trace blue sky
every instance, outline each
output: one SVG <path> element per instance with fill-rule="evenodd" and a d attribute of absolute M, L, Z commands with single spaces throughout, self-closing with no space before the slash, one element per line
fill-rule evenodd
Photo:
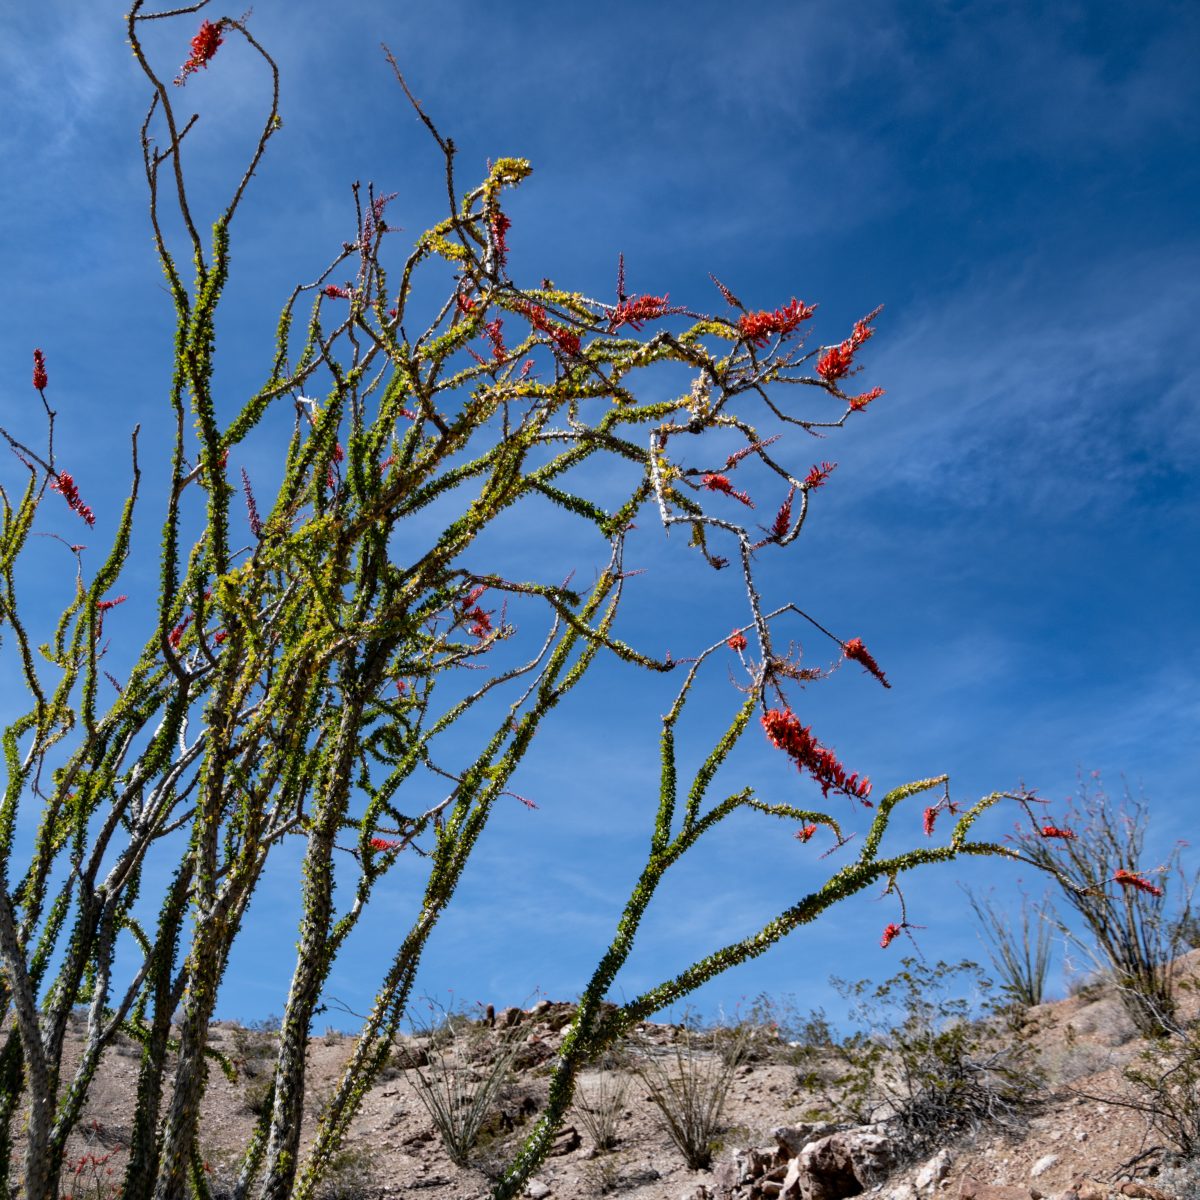
<path fill-rule="evenodd" d="M 351 180 L 399 193 L 388 215 L 412 235 L 443 214 L 439 155 L 401 97 L 377 44 L 387 41 L 430 115 L 458 142 L 460 182 L 474 182 L 489 156 L 525 155 L 536 173 L 510 200 L 513 275 L 610 295 L 618 250 L 627 256 L 630 289 L 715 309 L 711 270 L 754 307 L 819 300 L 816 338 L 833 343 L 864 312 L 885 303 L 863 378 L 888 394 L 825 444 L 795 444 L 794 458 L 839 462 L 793 551 L 762 565 L 767 602 L 794 600 L 845 636 L 862 635 L 894 682 L 888 693 L 848 671 L 804 694 L 803 720 L 881 787 L 948 770 L 960 799 L 1025 783 L 1062 800 L 1082 769 L 1143 787 L 1152 804 L 1155 854 L 1189 834 L 1198 814 L 1198 513 L 1200 236 L 1197 231 L 1200 10 L 1188 3 L 1064 3 L 758 4 L 748 20 L 715 3 L 355 3 L 261 0 L 250 25 L 281 65 L 283 122 L 234 230 L 234 270 L 219 339 L 220 381 L 233 401 L 264 372 L 279 305 L 295 282 L 314 278 L 352 230 Z M 147 91 L 123 41 L 122 5 L 63 3 L 10 15 L 0 53 L 4 193 L 0 243 L 9 296 L 0 330 L 0 421 L 34 438 L 39 428 L 28 381 L 32 346 L 46 350 L 59 420 L 59 452 L 97 512 L 114 512 L 125 484 L 129 428 L 141 421 L 145 465 L 163 444 L 171 313 L 150 244 L 137 139 Z M 674 684 L 611 667 L 563 708 L 518 782 L 541 807 L 500 812 L 425 960 L 425 989 L 499 1004 L 576 993 L 604 944 L 647 837 L 656 782 L 657 719 Z M 680 968 L 711 943 L 744 934 L 814 882 L 814 865 L 785 829 L 744 821 L 685 867 L 658 907 L 621 984 L 628 994 Z M 880 977 L 900 956 L 877 947 L 893 903 L 864 896 L 701 995 L 709 1011 L 763 990 L 826 1003 L 828 974 Z M 686 654 L 742 620 L 736 594 L 665 545 L 646 514 L 626 628 L 650 648 Z M 202 112 L 189 163 L 205 219 L 236 177 L 266 85 L 257 63 L 231 43 L 179 99 Z M 283 862 L 265 882 L 221 1002 L 230 1016 L 280 1009 L 286 982 L 289 869 Z M 956 880 L 1016 896 L 1019 871 L 975 864 L 912 878 L 905 892 L 929 958 L 981 954 Z M 333 980 L 331 992 L 361 1011 L 380 952 L 410 908 L 420 867 L 404 862 Z M 812 802 L 814 790 L 755 740 L 731 773 L 775 798 Z M 542 525 L 504 531 L 499 549 L 541 563 L 577 551 L 546 546 Z M 157 519 L 148 508 L 126 592 L 152 592 Z M 169 76 L 186 55 L 189 25 L 164 21 L 149 42 Z M 60 560 L 41 548 L 36 568 L 49 593 Z M 734 693 L 718 678 L 704 701 L 718 715 Z M 597 551 L 581 542 L 575 566 L 590 571 Z M 796 628 L 818 662 L 828 651 Z"/>

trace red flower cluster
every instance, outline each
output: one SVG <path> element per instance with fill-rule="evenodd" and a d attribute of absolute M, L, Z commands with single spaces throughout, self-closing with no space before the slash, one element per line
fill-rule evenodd
<path fill-rule="evenodd" d="M 764 345 L 772 334 L 786 335 L 796 329 L 801 322 L 812 317 L 816 305 L 806 305 L 793 298 L 789 305 L 773 311 L 763 311 L 743 314 L 739 320 L 739 330 L 744 338 L 757 346 Z"/>
<path fill-rule="evenodd" d="M 352 294 L 349 288 L 330 284 L 325 286 L 321 291 L 325 296 L 332 299 L 350 299 Z"/>
<path fill-rule="evenodd" d="M 1045 838 L 1056 838 L 1066 840 L 1072 840 L 1076 837 L 1075 833 L 1071 829 L 1063 827 L 1057 827 L 1049 823 L 1041 828 L 1041 836 Z"/>
<path fill-rule="evenodd" d="M 849 338 L 836 347 L 829 347 L 824 355 L 818 358 L 816 369 L 817 374 L 827 381 L 831 382 L 848 374 L 853 366 L 853 355 L 875 332 L 870 323 L 880 310 L 876 309 L 856 323 Z M 862 402 L 858 407 L 863 407 L 870 400 L 859 397 Z"/>
<path fill-rule="evenodd" d="M 859 778 L 857 773 L 848 775 L 832 750 L 821 746 L 811 733 L 811 728 L 801 725 L 797 717 L 789 710 L 770 710 L 760 719 L 769 740 L 793 759 L 798 769 L 807 769 L 821 787 L 823 795 L 828 796 L 831 789 L 866 803 L 872 786 L 868 778 Z"/>
<path fill-rule="evenodd" d="M 748 644 L 747 639 L 743 633 L 739 631 L 734 631 L 726 641 L 727 646 L 733 651 L 740 652 L 746 649 Z"/>
<path fill-rule="evenodd" d="M 222 22 L 214 23 L 204 20 L 191 42 L 191 56 L 182 66 L 180 74 L 174 81 L 175 86 L 182 86 L 188 77 L 202 67 L 206 68 L 223 42 Z"/>
<path fill-rule="evenodd" d="M 817 374 L 828 381 L 833 381 L 847 374 L 853 363 L 853 350 L 848 342 L 844 342 L 838 346 L 831 347 L 818 360 L 816 368 Z"/>
<path fill-rule="evenodd" d="M 844 655 L 846 659 L 857 661 L 882 683 L 885 688 L 890 688 L 890 683 L 874 658 L 866 648 L 861 638 L 854 638 L 843 644 Z"/>
<path fill-rule="evenodd" d="M 506 264 L 509 251 L 507 240 L 507 233 L 511 226 L 511 219 L 504 213 L 498 211 L 490 222 L 490 226 L 497 267 L 502 267 Z"/>
<path fill-rule="evenodd" d="M 609 330 L 610 334 L 626 324 L 636 331 L 640 331 L 646 321 L 659 318 L 667 314 L 669 294 L 659 297 L 647 294 L 636 298 L 620 301 L 610 317 Z"/>
<path fill-rule="evenodd" d="M 111 600 L 99 601 L 96 606 L 98 612 L 103 613 L 125 602 L 128 598 L 126 594 L 122 594 L 116 598 Z"/>
<path fill-rule="evenodd" d="M 581 341 L 580 336 L 576 331 L 564 326 L 554 326 L 549 333 L 551 337 L 560 350 L 569 357 L 575 357 L 579 355 Z"/>
<path fill-rule="evenodd" d="M 807 489 L 813 489 L 818 488 L 826 482 L 837 464 L 824 461 L 819 466 L 813 465 L 805 479 L 803 486 Z"/>
<path fill-rule="evenodd" d="M 483 638 L 493 630 L 490 618 L 491 614 L 480 607 L 477 602 L 486 590 L 486 585 L 478 585 L 469 592 L 463 603 L 461 614 L 461 619 L 470 622 L 468 629 L 472 636 Z"/>
<path fill-rule="evenodd" d="M 509 355 L 503 340 L 502 331 L 502 318 L 498 317 L 492 321 L 485 324 L 484 331 L 493 348 L 493 358 L 497 361 L 502 361 Z"/>
<path fill-rule="evenodd" d="M 924 809 L 923 818 L 923 829 L 926 837 L 930 837 L 933 835 L 936 820 L 939 810 L 939 806 L 929 806 Z"/>
<path fill-rule="evenodd" d="M 798 831 L 794 835 L 796 839 L 802 842 L 808 842 L 813 837 L 817 830 L 816 824 L 809 824 L 804 826 Z"/>
<path fill-rule="evenodd" d="M 386 852 L 391 851 L 397 851 L 404 848 L 404 843 L 399 840 L 376 836 L 369 839 L 369 844 L 373 850 Z"/>
<path fill-rule="evenodd" d="M 457 293 L 455 297 L 456 304 L 460 312 L 466 315 L 470 314 L 476 306 L 476 302 L 473 298 L 462 293 Z"/>
<path fill-rule="evenodd" d="M 850 399 L 849 404 L 850 408 L 854 411 L 860 411 L 866 407 L 874 400 L 885 394 L 885 390 L 881 387 L 874 387 L 868 391 Z"/>
<path fill-rule="evenodd" d="M 791 525 L 792 503 L 794 495 L 794 489 L 790 489 L 786 498 L 777 512 L 772 525 L 771 534 L 776 539 L 782 539 L 787 533 Z"/>
<path fill-rule="evenodd" d="M 530 323 L 532 327 L 540 332 L 550 333 L 551 323 L 547 317 L 546 310 L 542 306 L 529 303 L 520 306 L 520 310 Z"/>
<path fill-rule="evenodd" d="M 82 502 L 73 477 L 65 471 L 58 473 L 55 479 L 50 484 L 52 490 L 59 492 L 67 502 L 72 511 L 76 512 L 90 527 L 95 525 L 95 516 L 91 508 Z"/>
<path fill-rule="evenodd" d="M 722 474 L 708 473 L 703 475 L 702 482 L 707 489 L 728 495 L 738 500 L 752 509 L 755 505 L 746 493 L 736 491 L 727 476 Z"/>
<path fill-rule="evenodd" d="M 885 928 L 880 939 L 880 946 L 885 949 L 900 935 L 903 927 L 890 922 Z"/>
<path fill-rule="evenodd" d="M 578 356 L 580 348 L 580 335 L 575 331 L 567 327 L 558 325 L 549 320 L 545 310 L 542 306 L 527 304 L 520 309 L 535 329 L 548 335 L 563 354 L 569 357 Z"/>
<path fill-rule="evenodd" d="M 184 617 L 183 621 L 172 629 L 168 635 L 168 642 L 173 649 L 178 649 L 184 633 L 193 620 L 193 615 L 189 613 Z"/>
<path fill-rule="evenodd" d="M 1125 887 L 1130 887 L 1159 898 L 1164 894 L 1162 888 L 1155 885 L 1141 875 L 1122 869 L 1118 869 L 1113 876 L 1113 881 Z"/>
<path fill-rule="evenodd" d="M 33 353 L 33 385 L 35 389 L 41 391 L 48 385 L 48 379 L 43 352 L 39 349 L 35 349 Z"/>

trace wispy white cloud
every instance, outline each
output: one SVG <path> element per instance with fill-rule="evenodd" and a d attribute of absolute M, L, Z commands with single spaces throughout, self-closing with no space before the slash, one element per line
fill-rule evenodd
<path fill-rule="evenodd" d="M 852 468 L 865 495 L 902 489 L 949 494 L 965 509 L 1010 504 L 1066 515 L 1118 505 L 1165 464 L 1183 467 L 1200 441 L 1200 411 L 1185 402 L 1200 378 L 1200 366 L 1189 335 L 1190 315 L 1200 298 L 1200 250 L 1186 244 L 1100 261 L 1078 270 L 998 263 L 976 274 L 967 286 L 906 314 L 872 345 L 872 378 L 886 379 L 896 407 L 872 430 L 864 428 Z"/>

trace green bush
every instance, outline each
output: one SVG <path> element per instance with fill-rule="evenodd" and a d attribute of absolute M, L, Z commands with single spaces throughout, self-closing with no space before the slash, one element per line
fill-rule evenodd
<path fill-rule="evenodd" d="M 906 957 L 901 972 L 882 983 L 833 981 L 842 996 L 853 1001 L 853 1018 L 861 1028 L 839 1037 L 821 1017 L 810 1026 L 826 1040 L 809 1042 L 803 1049 L 806 1062 L 801 1082 L 821 1098 L 812 1116 L 864 1124 L 885 1123 L 914 1159 L 940 1147 L 950 1138 L 972 1134 L 986 1127 L 1018 1128 L 1039 1097 L 1041 1083 L 1028 1026 L 988 998 L 993 985 L 973 962 L 928 964 Z M 969 989 L 977 994 L 974 1003 L 960 994 Z"/>

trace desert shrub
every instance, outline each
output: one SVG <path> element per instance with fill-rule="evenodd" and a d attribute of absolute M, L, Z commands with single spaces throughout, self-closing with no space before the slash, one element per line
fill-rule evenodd
<path fill-rule="evenodd" d="M 1124 1076 L 1133 1087 L 1137 1103 L 1152 1128 L 1165 1139 L 1169 1147 L 1188 1159 L 1200 1158 L 1200 1032 L 1178 1028 L 1170 1034 L 1154 1040 L 1124 1072 Z"/>
<path fill-rule="evenodd" d="M 791 1043 L 802 1039 L 807 1018 L 801 1016 L 793 996 L 774 997 L 764 992 L 755 996 L 744 1010 L 740 1006 L 727 1021 L 717 1026 L 713 1031 L 714 1045 L 721 1055 L 735 1054 L 739 1062 L 750 1063 L 791 1060 L 794 1056 Z"/>
<path fill-rule="evenodd" d="M 1176 1010 L 1174 961 L 1186 946 L 1194 921 L 1191 905 L 1197 879 L 1183 873 L 1180 844 L 1161 866 L 1149 873 L 1145 868 L 1145 841 L 1149 817 L 1147 804 L 1126 790 L 1121 800 L 1116 802 L 1100 788 L 1081 781 L 1078 793 L 1062 820 L 1049 823 L 1032 812 L 1032 826 L 1017 833 L 1016 843 L 1027 860 L 1056 877 L 1064 898 L 1082 921 L 1090 943 L 1061 923 L 1059 928 L 1082 949 L 1091 952 L 1098 969 L 1108 971 L 1137 1030 L 1146 1037 L 1158 1037 L 1170 1029 Z M 1168 890 L 1174 888 L 1174 905 L 1169 905 Z"/>
<path fill-rule="evenodd" d="M 1178 1200 L 1200 1200 L 1200 1159 L 1192 1159 L 1168 1163 L 1159 1173 L 1153 1181 L 1155 1187 Z"/>
<path fill-rule="evenodd" d="M 622 1072 L 618 1063 L 610 1059 L 601 1063 L 596 1071 L 580 1083 L 575 1099 L 574 1110 L 597 1151 L 608 1151 L 618 1143 L 617 1130 L 624 1115 L 628 1086 L 628 1077 Z"/>
<path fill-rule="evenodd" d="M 377 1156 L 366 1148 L 341 1148 L 331 1159 L 326 1169 L 324 1177 L 316 1190 L 317 1200 L 372 1200 L 380 1194 L 379 1178 L 376 1164 Z"/>
<path fill-rule="evenodd" d="M 906 957 L 901 972 L 882 983 L 833 981 L 839 992 L 853 1003 L 853 1020 L 861 1027 L 844 1037 L 832 1033 L 829 1045 L 813 1048 L 812 1056 L 817 1066 L 803 1081 L 823 1099 L 812 1115 L 864 1124 L 884 1122 L 914 1159 L 945 1144 L 948 1138 L 972 1134 L 986 1127 L 1017 1128 L 1039 1097 L 1040 1079 L 1030 1042 L 1021 1026 L 987 999 L 992 985 L 973 962 L 928 964 Z M 969 988 L 977 994 L 974 1000 L 950 992 Z"/>
<path fill-rule="evenodd" d="M 990 900 L 980 898 L 967 888 L 966 894 L 978 921 L 981 932 L 989 947 L 989 957 L 998 976 L 1002 992 L 1012 1003 L 1026 1007 L 1035 1007 L 1043 1002 L 1050 964 L 1053 926 L 1048 896 L 1036 905 L 1031 904 L 1028 896 L 1022 895 L 1019 925 L 1012 922 L 1010 917 Z"/>
<path fill-rule="evenodd" d="M 494 1032 L 461 1012 L 439 1011 L 434 1005 L 431 1018 L 419 1029 L 427 1047 L 428 1058 L 425 1066 L 414 1065 L 408 1077 L 418 1099 L 426 1109 L 449 1156 L 457 1165 L 467 1165 L 502 1091 L 511 1078 L 513 1059 L 520 1042 L 512 1031 Z"/>
<path fill-rule="evenodd" d="M 722 1130 L 724 1109 L 735 1073 L 742 1061 L 743 1042 L 735 1033 L 719 1050 L 712 1039 L 685 1025 L 672 1048 L 665 1052 L 645 1044 L 635 1059 L 635 1070 L 647 1087 L 650 1098 L 659 1111 L 665 1130 L 683 1155 L 688 1167 L 694 1170 L 707 1169 L 712 1160 L 717 1134 Z"/>
<path fill-rule="evenodd" d="M 1189 907 L 1186 911 L 1182 913 L 1172 921 L 1170 932 L 1172 938 L 1182 950 L 1187 951 L 1200 948 L 1200 915 Z"/>

